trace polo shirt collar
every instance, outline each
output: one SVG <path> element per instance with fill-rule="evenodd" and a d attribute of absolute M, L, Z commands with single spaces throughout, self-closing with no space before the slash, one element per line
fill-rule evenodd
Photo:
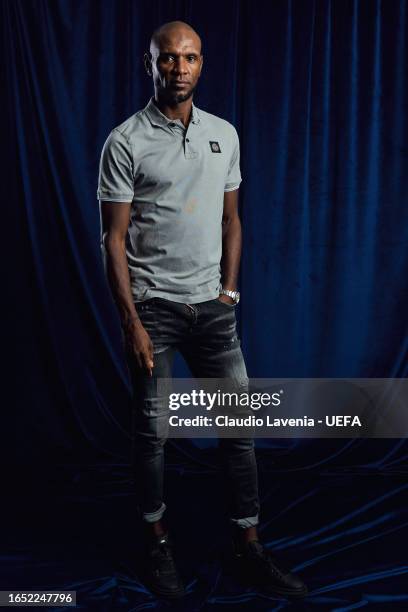
<path fill-rule="evenodd" d="M 145 108 L 145 112 L 146 112 L 152 124 L 159 126 L 166 126 L 170 123 L 174 123 L 174 120 L 167 117 L 161 112 L 154 102 L 153 95 Z M 197 124 L 200 122 L 200 118 L 198 110 L 196 106 L 192 102 L 192 110 L 190 123 Z"/>

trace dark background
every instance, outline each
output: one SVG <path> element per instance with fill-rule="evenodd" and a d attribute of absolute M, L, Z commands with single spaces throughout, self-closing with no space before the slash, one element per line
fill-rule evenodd
<path fill-rule="evenodd" d="M 240 201 L 244 241 L 240 283 L 239 329 L 249 377 L 407 377 L 408 251 L 407 2 L 395 0 L 322 0 L 251 2 L 2 0 L 2 39 L 3 229 L 4 383 L 2 470 L 6 495 L 2 558 L 5 562 L 1 588 L 78 588 L 85 608 L 127 610 L 153 600 L 132 572 L 132 559 L 139 542 L 133 512 L 135 492 L 129 481 L 129 383 L 121 342 L 118 317 L 103 272 L 99 243 L 99 213 L 96 192 L 100 150 L 110 130 L 146 104 L 153 91 L 141 61 L 152 31 L 165 20 L 182 19 L 194 26 L 203 39 L 204 67 L 195 104 L 234 123 L 240 135 L 242 183 Z M 405 551 L 399 544 L 407 518 L 402 496 L 406 491 L 406 440 L 273 440 L 257 440 L 262 498 L 261 533 L 265 542 L 284 553 L 309 584 L 312 595 L 295 609 L 349 610 L 351 606 L 382 610 L 407 609 Z M 181 560 L 195 605 L 216 610 L 230 604 L 280 610 L 287 604 L 243 592 L 228 584 L 216 561 L 211 561 L 210 530 L 221 543 L 225 529 L 215 449 L 208 442 L 188 440 L 167 443 L 168 513 L 181 543 Z M 201 542 L 200 554 L 190 548 L 193 538 Z M 179 359 L 175 375 L 188 375 Z"/>

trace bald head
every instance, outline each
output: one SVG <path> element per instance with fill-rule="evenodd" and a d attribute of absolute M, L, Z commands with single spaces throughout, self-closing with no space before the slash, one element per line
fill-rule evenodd
<path fill-rule="evenodd" d="M 162 25 L 153 32 L 150 43 L 150 53 L 154 56 L 157 54 L 162 46 L 166 46 L 170 43 L 183 39 L 190 39 L 199 49 L 200 54 L 201 52 L 201 39 L 195 30 L 188 24 L 182 21 L 171 21 Z"/>
<path fill-rule="evenodd" d="M 144 60 L 146 71 L 153 79 L 156 100 L 171 106 L 187 101 L 193 94 L 200 76 L 203 63 L 203 57 L 201 51 L 201 39 L 190 25 L 181 21 L 173 21 L 164 24 L 154 31 L 150 44 L 150 51 L 145 53 Z"/>

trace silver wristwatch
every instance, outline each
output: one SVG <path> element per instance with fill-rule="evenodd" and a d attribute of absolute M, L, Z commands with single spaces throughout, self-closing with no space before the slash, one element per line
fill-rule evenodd
<path fill-rule="evenodd" d="M 240 299 L 240 293 L 237 291 L 228 290 L 224 289 L 221 289 L 220 294 L 224 294 L 230 297 L 234 300 L 235 304 L 238 304 Z"/>

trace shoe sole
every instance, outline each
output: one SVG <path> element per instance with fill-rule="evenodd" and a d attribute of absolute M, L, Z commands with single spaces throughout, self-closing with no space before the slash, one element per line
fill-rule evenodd
<path fill-rule="evenodd" d="M 161 598 L 170 599 L 179 599 L 185 596 L 186 592 L 184 588 L 177 591 L 164 591 L 151 584 L 147 579 L 143 578 L 143 583 L 150 592 L 155 595 Z"/>
<path fill-rule="evenodd" d="M 177 600 L 182 598 L 186 595 L 185 591 L 171 592 L 162 592 L 149 586 L 146 582 L 145 584 L 146 586 L 151 593 L 159 598 L 170 600 Z"/>
<path fill-rule="evenodd" d="M 300 591 L 292 591 L 279 588 L 270 587 L 253 585 L 261 592 L 265 594 L 281 596 L 290 599 L 301 599 L 308 595 L 308 588 L 306 587 Z"/>

